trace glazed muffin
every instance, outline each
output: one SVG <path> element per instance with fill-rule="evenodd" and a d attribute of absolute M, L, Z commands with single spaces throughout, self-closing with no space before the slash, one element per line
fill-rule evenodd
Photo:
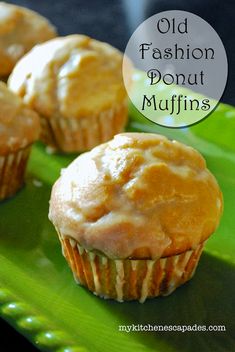
<path fill-rule="evenodd" d="M 146 298 L 169 294 L 179 286 L 189 280 L 193 275 L 206 240 L 217 229 L 223 206 L 222 195 L 216 180 L 206 167 L 205 160 L 197 151 L 176 141 L 171 141 L 161 135 L 142 133 L 124 133 L 115 136 L 110 142 L 99 146 L 75 159 L 62 173 L 52 189 L 50 204 L 49 217 L 57 230 L 64 254 L 77 280 L 97 295 L 115 299 L 119 301 L 137 299 L 143 302 Z"/>
<path fill-rule="evenodd" d="M 74 152 L 87 150 L 111 138 L 123 129 L 127 119 L 127 97 L 122 78 L 122 54 L 117 50 L 106 43 L 100 42 L 83 35 L 72 35 L 65 37 L 57 38 L 36 47 L 17 64 L 9 80 L 9 88 L 22 97 L 27 105 L 39 113 L 42 125 L 42 140 L 47 144 L 61 151 L 68 152 Z"/>
<path fill-rule="evenodd" d="M 48 20 L 35 12 L 25 8 L 3 2 L 0 2 L 0 77 L 4 77 L 9 75 L 18 60 L 35 45 L 50 39 L 56 36 L 56 29 L 50 24 Z"/>
<path fill-rule="evenodd" d="M 40 131 L 40 121 L 38 115 L 33 111 L 25 107 L 21 99 L 8 90 L 6 86 L 3 82 L 0 82 L 0 201 L 11 196 L 19 190 L 23 184 L 24 180 L 24 174 L 28 158 L 30 152 L 31 144 L 39 137 Z"/>

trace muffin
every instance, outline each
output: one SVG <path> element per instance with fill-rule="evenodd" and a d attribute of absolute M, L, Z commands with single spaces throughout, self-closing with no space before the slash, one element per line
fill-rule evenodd
<path fill-rule="evenodd" d="M 169 294 L 193 276 L 205 242 L 218 226 L 223 206 L 222 195 L 215 178 L 206 167 L 205 160 L 196 150 L 176 141 L 171 141 L 160 135 L 144 133 L 124 133 L 115 136 L 113 140 L 99 146 L 75 159 L 61 174 L 53 187 L 50 202 L 49 217 L 57 230 L 64 254 L 74 274 L 75 279 L 88 288 L 96 295 L 121 301 L 138 299 L 142 303 L 146 298 Z"/>
<path fill-rule="evenodd" d="M 40 132 L 40 121 L 38 115 L 33 111 L 25 107 L 21 99 L 8 90 L 6 86 L 3 82 L 0 82 L 0 201 L 11 196 L 19 190 L 23 184 L 24 178 L 24 174 L 31 145 L 39 136 Z"/>
<path fill-rule="evenodd" d="M 127 97 L 122 78 L 122 54 L 117 50 L 106 43 L 100 42 L 83 35 L 72 35 L 65 37 L 57 38 L 37 46 L 18 62 L 9 80 L 9 88 L 22 97 L 25 103 L 31 108 L 38 112 L 41 118 L 42 130 L 41 139 L 51 147 L 64 152 L 75 152 L 87 150 L 111 138 L 123 129 L 127 119 Z"/>
<path fill-rule="evenodd" d="M 50 24 L 48 20 L 35 12 L 25 8 L 3 2 L 0 2 L 0 77 L 8 76 L 11 72 L 17 61 L 36 44 L 41 43 L 56 36 L 55 28 Z"/>

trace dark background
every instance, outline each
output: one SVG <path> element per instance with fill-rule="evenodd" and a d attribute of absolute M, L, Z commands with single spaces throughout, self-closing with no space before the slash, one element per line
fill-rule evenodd
<path fill-rule="evenodd" d="M 192 12 L 200 16 L 211 24 L 220 36 L 224 44 L 228 56 L 229 70 L 228 82 L 223 96 L 222 101 L 229 104 L 235 105 L 235 4 L 234 0 L 143 0 L 57 0 L 53 1 L 47 0 L 15 0 L 11 1 L 6 1 L 30 8 L 40 13 L 48 18 L 57 28 L 60 35 L 65 35 L 73 33 L 80 33 L 89 35 L 99 40 L 105 41 L 109 43 L 123 51 L 131 34 L 142 21 L 152 15 L 162 11 L 178 9 Z M 4 322 L 0 320 L 1 351 L 5 352 L 12 351 L 27 351 L 25 352 L 37 351 L 37 349 Z"/>

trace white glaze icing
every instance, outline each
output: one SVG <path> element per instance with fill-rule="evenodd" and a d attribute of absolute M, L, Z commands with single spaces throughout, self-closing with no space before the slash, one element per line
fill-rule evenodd
<path fill-rule="evenodd" d="M 199 153 L 191 148 L 178 143 L 173 143 L 162 136 L 151 134 L 126 134 L 117 135 L 112 141 L 95 148 L 91 151 L 80 156 L 65 170 L 53 188 L 49 216 L 53 223 L 60 228 L 63 233 L 72 237 L 89 251 L 98 250 L 110 259 L 139 258 L 155 259 L 175 254 L 176 248 L 183 251 L 197 246 L 199 241 L 205 240 L 217 226 L 221 212 L 216 203 L 216 199 L 220 198 L 221 194 L 215 179 L 206 168 L 205 162 Z"/>
<path fill-rule="evenodd" d="M 106 43 L 100 42 L 83 35 L 75 34 L 63 37 L 58 37 L 45 43 L 36 46 L 17 63 L 9 79 L 9 85 L 12 90 L 21 95 L 26 102 L 41 114 L 47 118 L 52 119 L 59 117 L 80 119 L 85 116 L 89 117 L 96 112 L 107 110 L 115 104 L 122 103 L 126 97 L 126 93 L 122 77 L 122 53 L 113 47 Z M 89 119 L 82 122 L 92 128 Z M 61 118 L 60 123 L 62 128 L 64 128 L 65 121 Z M 88 71 L 93 80 L 87 80 Z"/>
<path fill-rule="evenodd" d="M 95 254 L 90 252 L 88 255 L 89 255 L 90 262 L 93 276 L 93 278 L 95 289 L 96 294 L 99 294 L 100 292 L 100 285 L 99 278 L 97 272 L 95 261 L 96 256 Z"/>
<path fill-rule="evenodd" d="M 133 271 L 137 270 L 138 262 L 138 260 L 131 260 L 131 266 Z"/>
<path fill-rule="evenodd" d="M 123 293 L 124 275 L 124 268 L 122 260 L 115 260 L 116 270 L 117 274 L 116 275 L 116 284 L 115 286 L 117 294 L 117 300 L 120 302 L 124 301 L 123 300 Z"/>
<path fill-rule="evenodd" d="M 77 243 L 77 247 L 80 255 L 82 256 L 84 251 L 84 248 L 78 244 Z"/>
<path fill-rule="evenodd" d="M 146 299 L 149 293 L 149 285 L 151 278 L 152 274 L 152 270 L 154 265 L 156 261 L 152 260 L 147 260 L 146 262 L 147 268 L 147 272 L 144 279 L 142 284 L 141 295 L 140 300 L 139 298 L 140 303 L 143 303 Z"/>
<path fill-rule="evenodd" d="M 33 111 L 29 109 L 25 106 L 20 98 L 11 92 L 3 82 L 0 82 L 0 107 L 1 105 L 0 114 L 0 155 L 4 155 L 13 152 L 17 151 L 22 148 L 26 147 L 37 139 L 39 135 L 40 129 L 40 124 L 38 115 Z"/>
<path fill-rule="evenodd" d="M 105 265 L 103 266 L 107 265 L 108 259 L 107 261 L 107 257 L 103 256 L 101 258 L 102 265 Z"/>
<path fill-rule="evenodd" d="M 199 245 L 194 252 L 191 250 L 176 256 L 153 260 L 146 260 L 147 270 L 142 284 L 140 297 L 138 302 L 142 303 L 151 295 L 150 288 L 152 285 L 152 280 L 156 279 L 152 274 L 161 275 L 158 284 L 161 285 L 167 274 L 167 285 L 161 294 L 168 295 L 173 291 L 174 291 L 179 284 L 186 267 L 192 255 L 196 258 L 200 253 L 202 251 L 203 245 Z M 97 255 L 91 252 L 86 253 L 90 263 L 94 285 L 94 289 L 93 293 L 104 298 L 109 298 L 105 293 L 100 280 L 98 272 L 106 269 L 105 267 L 109 260 L 104 256 Z M 125 262 L 122 260 L 114 260 L 116 271 L 115 283 L 116 295 L 116 300 L 123 303 L 124 297 L 124 281 L 129 279 L 125 270 Z M 138 264 L 142 261 L 138 260 L 129 260 L 133 271 L 138 270 Z M 158 273 L 155 273 L 155 265 L 158 261 L 162 270 Z M 84 253 L 82 246 L 76 245 L 80 253 Z M 196 266 L 195 267 L 186 279 L 188 279 L 193 276 Z M 79 283 L 78 278 L 74 275 L 75 280 Z M 108 265 L 112 265 L 110 261 Z M 163 270 L 163 276 L 161 273 Z"/>
<path fill-rule="evenodd" d="M 75 248 L 77 243 L 76 242 L 74 239 L 70 238 L 69 241 L 72 248 Z"/>

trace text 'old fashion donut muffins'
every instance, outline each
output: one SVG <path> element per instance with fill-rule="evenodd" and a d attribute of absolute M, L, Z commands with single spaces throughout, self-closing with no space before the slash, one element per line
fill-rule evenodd
<path fill-rule="evenodd" d="M 38 115 L 33 111 L 25 107 L 21 99 L 8 90 L 6 86 L 3 82 L 0 82 L 0 201 L 16 193 L 23 184 L 25 170 L 32 143 L 39 137 L 40 131 L 40 123 Z"/>
<path fill-rule="evenodd" d="M 122 77 L 122 55 L 118 50 L 107 44 L 82 35 L 72 35 L 65 37 L 57 38 L 46 43 L 39 45 L 18 62 L 9 80 L 9 87 L 22 98 L 27 105 L 39 113 L 42 125 L 42 140 L 48 145 L 65 152 L 73 152 L 87 150 L 111 138 L 117 133 L 123 130 L 127 119 L 127 96 Z"/>
<path fill-rule="evenodd" d="M 49 216 L 59 235 L 64 254 L 77 280 L 99 296 L 113 298 L 119 301 L 137 299 L 143 302 L 146 298 L 169 294 L 179 286 L 190 279 L 194 273 L 205 242 L 218 226 L 223 206 L 222 195 L 215 178 L 206 167 L 205 160 L 197 151 L 176 141 L 171 141 L 160 135 L 141 133 L 125 133 L 117 135 L 109 142 L 99 146 L 75 159 L 63 172 L 53 187 L 51 196 Z"/>
<path fill-rule="evenodd" d="M 0 77 L 5 77 L 9 75 L 18 60 L 33 47 L 37 44 L 49 40 L 56 36 L 56 29 L 51 25 L 47 19 L 35 12 L 26 8 L 3 2 L 0 2 Z"/>

